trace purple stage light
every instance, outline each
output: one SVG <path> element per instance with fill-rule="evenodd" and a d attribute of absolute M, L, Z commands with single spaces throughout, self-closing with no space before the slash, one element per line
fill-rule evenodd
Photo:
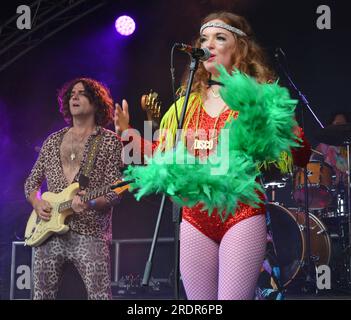
<path fill-rule="evenodd" d="M 134 32 L 135 28 L 135 23 L 133 19 L 131 17 L 124 15 L 125 16 L 120 16 L 117 20 L 116 18 L 115 26 L 116 30 L 122 35 L 124 36 L 128 36 L 132 34 Z"/>

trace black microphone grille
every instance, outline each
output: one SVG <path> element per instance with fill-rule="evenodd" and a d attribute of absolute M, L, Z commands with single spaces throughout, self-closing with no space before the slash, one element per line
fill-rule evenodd
<path fill-rule="evenodd" d="M 205 47 L 201 49 L 204 51 L 204 54 L 201 58 L 202 61 L 204 61 L 208 60 L 211 56 L 210 50 L 208 48 Z"/>

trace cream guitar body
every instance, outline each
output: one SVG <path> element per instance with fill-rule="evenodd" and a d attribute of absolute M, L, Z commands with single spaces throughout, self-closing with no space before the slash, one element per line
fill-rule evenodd
<path fill-rule="evenodd" d="M 50 220 L 46 221 L 39 218 L 35 210 L 33 210 L 27 223 L 25 233 L 25 244 L 31 246 L 35 247 L 41 244 L 53 234 L 62 234 L 67 232 L 69 228 L 65 223 L 66 218 L 74 213 L 71 207 L 72 200 L 79 189 L 79 183 L 73 183 L 61 192 L 56 194 L 51 192 L 46 192 L 42 194 L 42 199 L 48 201 L 52 207 Z M 82 201 L 85 202 L 96 198 L 113 191 L 118 194 L 122 193 L 129 188 L 129 185 L 124 185 L 121 187 L 111 188 L 109 185 L 92 191 L 82 197 Z"/>

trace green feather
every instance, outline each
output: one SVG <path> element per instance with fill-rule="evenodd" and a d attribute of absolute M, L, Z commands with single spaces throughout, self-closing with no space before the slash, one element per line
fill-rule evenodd
<path fill-rule="evenodd" d="M 256 191 L 263 191 L 262 186 L 256 181 L 259 174 L 258 168 L 266 162 L 279 160 L 282 152 L 290 153 L 290 148 L 298 146 L 292 128 L 296 123 L 294 119 L 294 111 L 297 101 L 291 99 L 287 89 L 280 87 L 277 83 L 269 84 L 259 84 L 255 79 L 236 71 L 230 76 L 223 67 L 219 66 L 220 75 L 219 80 L 225 85 L 219 90 L 222 97 L 230 109 L 239 111 L 239 118 L 235 121 L 229 121 L 221 131 L 218 146 L 218 152 L 212 154 L 204 161 L 189 154 L 186 148 L 181 141 L 175 149 L 163 152 L 156 151 L 153 157 L 147 160 L 147 165 L 136 167 L 129 166 L 125 173 L 125 180 L 134 179 L 135 181 L 131 186 L 133 190 L 137 190 L 136 195 L 137 200 L 146 195 L 154 193 L 164 193 L 172 198 L 178 205 L 191 207 L 199 203 L 203 203 L 203 210 L 207 210 L 210 216 L 215 208 L 224 222 L 230 214 L 234 215 L 239 201 L 255 207 L 262 201 Z"/>

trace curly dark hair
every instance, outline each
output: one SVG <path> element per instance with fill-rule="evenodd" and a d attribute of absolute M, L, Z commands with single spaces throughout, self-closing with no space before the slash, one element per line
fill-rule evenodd
<path fill-rule="evenodd" d="M 109 90 L 106 86 L 99 82 L 93 79 L 89 78 L 77 78 L 73 80 L 68 82 L 59 90 L 58 94 L 58 98 L 59 108 L 66 122 L 70 125 L 72 125 L 72 117 L 69 106 L 69 102 L 71 95 L 72 90 L 74 86 L 78 83 L 82 83 L 86 92 L 86 95 L 90 103 L 91 103 L 96 107 L 95 116 L 95 123 L 100 126 L 105 127 L 112 121 L 113 117 L 113 100 Z"/>

